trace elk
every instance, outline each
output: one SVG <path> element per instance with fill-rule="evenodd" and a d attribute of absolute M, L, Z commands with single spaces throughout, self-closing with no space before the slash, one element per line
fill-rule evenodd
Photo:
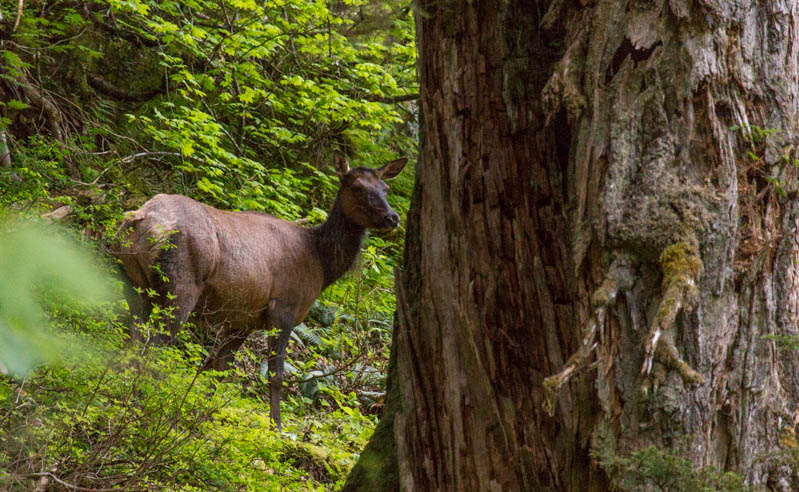
<path fill-rule="evenodd" d="M 341 186 L 326 222 L 314 228 L 306 228 L 264 213 L 245 211 L 222 211 L 181 195 L 156 195 L 137 210 L 127 214 L 120 227 L 121 239 L 113 249 L 133 287 L 139 288 L 140 295 L 128 296 L 133 319 L 148 320 L 154 304 L 173 310 L 169 328 L 172 340 L 191 315 L 199 332 L 216 334 L 216 350 L 208 358 L 205 367 L 223 370 L 232 360 L 233 355 L 252 331 L 275 328 L 269 339 L 269 357 L 270 417 L 281 432 L 280 403 L 286 349 L 292 329 L 304 319 L 313 303 L 325 288 L 346 273 L 355 262 L 367 229 L 384 229 L 397 227 L 401 218 L 386 201 L 388 187 L 384 181 L 395 177 L 404 169 L 407 158 L 394 160 L 377 169 L 351 168 L 345 155 L 335 152 L 335 163 Z"/>

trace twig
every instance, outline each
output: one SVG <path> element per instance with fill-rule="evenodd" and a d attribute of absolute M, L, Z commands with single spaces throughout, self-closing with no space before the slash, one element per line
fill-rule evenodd
<path fill-rule="evenodd" d="M 5 130 L 0 130 L 0 166 L 5 167 L 11 167 L 11 153 L 8 144 L 8 139 Z"/>
<path fill-rule="evenodd" d="M 120 159 L 120 163 L 127 164 L 139 158 L 145 157 L 162 156 L 168 156 L 179 157 L 183 155 L 178 152 L 154 151 L 146 151 L 135 154 L 130 155 L 124 158 Z"/>
<path fill-rule="evenodd" d="M 338 374 L 348 369 L 364 358 L 366 354 L 360 352 L 359 354 L 335 369 L 329 372 L 301 379 L 296 377 L 292 377 L 286 378 L 286 382 L 290 384 L 293 383 L 303 383 L 319 379 Z"/>
<path fill-rule="evenodd" d="M 99 180 L 108 170 L 112 168 L 114 164 L 113 163 L 107 167 L 100 172 L 96 178 L 92 181 L 88 183 L 73 179 L 72 180 L 74 184 L 85 186 L 92 186 L 96 185 Z"/>
<path fill-rule="evenodd" d="M 197 368 L 194 376 L 184 392 L 180 401 L 174 410 L 174 413 L 164 436 L 149 444 L 144 454 L 145 458 L 131 475 L 138 478 L 141 472 L 163 454 L 164 449 L 158 449 L 168 438 L 170 434 L 176 427 L 178 423 L 181 411 L 189 394 L 191 393 L 202 370 L 201 368 Z M 161 432 L 160 418 L 156 426 L 156 431 Z M 173 444 L 177 441 L 173 439 Z"/>
<path fill-rule="evenodd" d="M 149 100 L 156 96 L 165 92 L 166 85 L 166 81 L 162 80 L 160 87 L 138 92 L 131 92 L 130 90 L 116 86 L 100 76 L 95 74 L 87 73 L 87 81 L 95 90 L 118 100 L 129 102 L 141 103 Z"/>
<path fill-rule="evenodd" d="M 85 417 L 86 414 L 89 407 L 94 400 L 97 394 L 101 384 L 104 380 L 111 367 L 110 365 L 107 365 L 104 370 L 97 382 L 91 396 L 87 401 L 82 413 L 81 414 L 81 418 Z"/>
<path fill-rule="evenodd" d="M 115 153 L 117 152 L 114 150 L 106 150 L 108 151 L 88 152 L 76 152 L 72 155 L 81 156 L 85 155 L 98 156 L 105 155 Z"/>
<path fill-rule="evenodd" d="M 36 472 L 23 475 L 21 476 L 27 478 L 42 477 L 46 477 L 50 478 L 61 485 L 70 489 L 85 492 L 118 492 L 126 489 L 112 488 L 103 488 L 99 489 L 95 488 L 89 488 L 77 486 L 66 482 L 57 477 L 56 475 L 50 472 Z"/>
<path fill-rule="evenodd" d="M 16 395 L 14 403 L 15 406 L 14 409 L 4 413 L 3 417 L 0 420 L 0 428 L 2 428 L 2 425 L 5 425 L 6 420 L 10 418 L 14 410 L 17 410 L 27 405 L 26 401 L 20 404 L 20 400 L 24 386 L 27 380 L 27 374 L 21 382 L 16 392 Z"/>
<path fill-rule="evenodd" d="M 232 136 L 224 125 L 220 125 L 220 128 L 224 134 L 225 134 L 236 149 L 239 156 L 244 155 L 239 145 Z M 202 102 L 204 106 L 209 113 L 216 118 L 216 115 L 212 108 L 208 105 L 204 98 Z"/>
<path fill-rule="evenodd" d="M 53 102 L 42 94 L 42 92 L 31 83 L 21 74 L 14 80 L 31 103 L 40 107 L 42 112 L 46 117 L 53 135 L 59 143 L 64 144 L 64 139 L 61 127 L 62 118 L 61 113 Z"/>
<path fill-rule="evenodd" d="M 19 26 L 23 12 L 24 0 L 19 0 L 18 7 L 17 15 L 16 19 L 12 32 L 16 32 Z"/>
<path fill-rule="evenodd" d="M 243 59 L 250 53 L 254 50 L 259 48 L 263 46 L 269 42 L 281 37 L 288 36 L 294 37 L 295 36 L 310 36 L 315 34 L 324 33 L 324 31 L 320 30 L 310 30 L 306 31 L 296 31 L 284 32 L 271 36 L 260 41 L 259 43 L 252 46 L 239 55 L 237 55 L 236 60 L 239 61 Z"/>
<path fill-rule="evenodd" d="M 364 99 L 370 102 L 376 102 L 390 104 L 394 104 L 403 102 L 414 101 L 419 99 L 420 95 L 419 93 L 413 93 L 409 94 L 395 96 L 379 96 L 371 94 L 366 96 Z"/>
<path fill-rule="evenodd" d="M 89 26 L 86 26 L 78 33 L 72 36 L 66 38 L 60 39 L 56 41 L 51 44 L 41 47 L 40 50 L 48 49 L 60 44 L 76 39 L 83 35 L 87 30 Z"/>

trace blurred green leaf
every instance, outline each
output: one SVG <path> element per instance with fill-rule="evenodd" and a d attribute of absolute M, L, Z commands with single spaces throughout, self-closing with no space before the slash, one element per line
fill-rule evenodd
<path fill-rule="evenodd" d="M 47 319 L 43 307 L 43 301 L 48 298 L 56 298 L 63 304 L 97 303 L 107 297 L 106 281 L 90 255 L 55 226 L 27 221 L 7 213 L 0 213 L 0 271 L 4 273 L 0 277 L 0 364 L 4 372 L 14 375 L 24 375 L 33 365 L 54 360 L 64 347 L 47 329 Z"/>

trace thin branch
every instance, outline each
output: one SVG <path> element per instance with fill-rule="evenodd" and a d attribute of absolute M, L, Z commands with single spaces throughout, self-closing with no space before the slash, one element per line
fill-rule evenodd
<path fill-rule="evenodd" d="M 86 155 L 97 156 L 106 155 L 116 153 L 116 151 L 114 150 L 106 150 L 108 151 L 88 152 L 74 152 L 73 155 L 78 156 L 82 156 Z"/>
<path fill-rule="evenodd" d="M 97 75 L 93 74 L 87 74 L 87 80 L 90 86 L 97 91 L 107 95 L 115 99 L 128 102 L 144 102 L 149 100 L 156 96 L 165 92 L 165 83 L 162 83 L 161 87 L 145 91 L 138 92 L 134 92 L 114 85 Z"/>
<path fill-rule="evenodd" d="M 241 148 L 234 138 L 227 129 L 224 125 L 220 125 L 220 128 L 224 134 L 225 134 L 236 149 L 238 157 L 244 155 Z M 208 105 L 205 99 L 203 99 L 202 102 L 208 113 L 212 115 L 217 120 L 217 116 L 215 112 L 212 107 Z"/>
<path fill-rule="evenodd" d="M 83 186 L 95 186 L 101 177 L 110 169 L 114 166 L 114 162 L 112 164 L 108 166 L 99 173 L 93 181 L 87 183 L 79 180 L 72 179 L 73 183 Z"/>
<path fill-rule="evenodd" d="M 16 84 L 20 87 L 27 98 L 33 105 L 38 106 L 46 117 L 47 121 L 54 136 L 58 142 L 63 143 L 64 139 L 61 127 L 62 120 L 61 113 L 54 103 L 48 98 L 43 95 L 41 91 L 30 82 L 23 75 L 19 75 L 15 80 Z"/>
<path fill-rule="evenodd" d="M 377 102 L 389 104 L 394 104 L 404 102 L 415 101 L 419 99 L 420 95 L 419 93 L 411 93 L 413 94 L 408 94 L 396 96 L 379 96 L 371 94 L 367 95 L 364 99 L 370 102 Z"/>
<path fill-rule="evenodd" d="M 104 370 L 97 382 L 92 392 L 91 396 L 87 401 L 80 418 L 84 418 L 87 412 L 89 407 L 94 400 L 97 394 L 101 384 L 104 380 L 111 367 L 110 365 L 107 365 Z"/>
<path fill-rule="evenodd" d="M 19 0 L 18 6 L 17 15 L 14 26 L 12 32 L 16 32 L 20 24 L 21 19 L 23 12 L 24 0 Z"/>
<path fill-rule="evenodd" d="M 121 38 L 137 46 L 154 48 L 159 46 L 159 43 L 155 40 L 147 38 L 137 33 L 134 33 L 127 30 L 117 28 L 116 26 L 100 21 L 96 15 L 91 15 L 87 5 L 91 2 L 87 2 L 84 6 L 84 11 L 87 15 L 87 16 L 96 26 L 117 38 Z"/>
<path fill-rule="evenodd" d="M 39 49 L 48 49 L 58 45 L 78 38 L 82 36 L 87 30 L 89 26 L 86 26 L 78 33 L 72 36 L 66 38 L 60 39 L 56 41 L 51 44 L 43 46 Z"/>
<path fill-rule="evenodd" d="M 69 489 L 84 492 L 111 492 L 113 491 L 118 492 L 126 489 L 112 488 L 103 488 L 99 489 L 95 488 L 89 488 L 77 486 L 66 482 L 57 477 L 56 475 L 50 472 L 37 472 L 21 475 L 26 478 L 45 477 L 50 478 L 61 485 Z"/>
<path fill-rule="evenodd" d="M 294 37 L 297 36 L 311 36 L 315 34 L 324 33 L 324 30 L 309 30 L 305 31 L 294 31 L 284 32 L 265 38 L 258 43 L 252 46 L 236 57 L 236 61 L 239 61 L 243 59 L 254 50 L 259 48 L 265 45 L 269 42 L 281 37 L 288 36 Z"/>
<path fill-rule="evenodd" d="M 8 143 L 8 139 L 5 130 L 0 130 L 0 166 L 5 167 L 10 167 L 12 162 L 11 161 L 11 152 Z M 1 368 L 0 372 L 2 372 Z"/>
<path fill-rule="evenodd" d="M 289 375 L 285 378 L 285 382 L 290 385 L 293 384 L 309 382 L 324 378 L 344 372 L 366 357 L 367 354 L 363 353 L 359 353 L 348 361 L 332 370 L 329 372 L 300 379 L 300 378 Z"/>
<path fill-rule="evenodd" d="M 148 158 L 158 156 L 163 156 L 182 157 L 194 160 L 200 160 L 196 158 L 189 156 L 185 156 L 179 152 L 155 151 L 146 151 L 135 154 L 130 155 L 124 158 L 120 159 L 120 163 L 127 164 L 137 159 L 145 157 Z"/>

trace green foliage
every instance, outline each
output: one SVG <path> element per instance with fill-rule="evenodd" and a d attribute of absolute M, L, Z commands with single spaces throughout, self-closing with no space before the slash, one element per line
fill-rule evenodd
<path fill-rule="evenodd" d="M 337 411 L 311 419 L 301 419 L 289 410 L 284 419 L 284 436 L 274 433 L 265 404 L 248 396 L 240 381 L 224 373 L 198 372 L 203 349 L 188 343 L 181 349 L 145 346 L 123 347 L 117 332 L 107 330 L 106 322 L 81 319 L 80 330 L 95 349 L 77 353 L 67 353 L 63 365 L 39 369 L 23 383 L 0 380 L 0 487 L 4 490 L 28 490 L 41 477 L 54 477 L 75 487 L 197 491 L 214 490 L 328 490 L 340 486 L 359 449 L 370 435 L 371 420 L 358 415 L 357 410 Z"/>
<path fill-rule="evenodd" d="M 639 491 L 646 490 L 666 492 L 754 492 L 759 489 L 746 486 L 741 476 L 731 472 L 722 472 L 712 467 L 698 468 L 681 453 L 673 449 L 663 449 L 653 446 L 648 446 L 624 456 L 598 453 L 596 458 L 612 480 L 613 490 L 626 491 Z"/>
<path fill-rule="evenodd" d="M 411 102 L 391 102 L 394 97 L 416 92 L 414 35 L 410 8 L 392 0 L 376 3 L 355 0 L 337 4 L 291 0 L 287 2 L 104 0 L 76 9 L 68 2 L 54 2 L 40 8 L 26 3 L 12 49 L 3 51 L 0 60 L 8 99 L 0 111 L 11 141 L 12 157 L 20 165 L 11 172 L 25 180 L 29 200 L 45 187 L 52 197 L 76 185 L 106 189 L 120 186 L 113 198 L 131 192 L 136 202 L 159 191 L 178 191 L 224 207 L 266 211 L 290 219 L 298 219 L 327 201 L 334 184 L 326 173 L 332 146 L 341 147 L 362 158 L 362 163 L 372 166 L 401 154 L 415 152 L 415 105 Z M 36 147 L 27 138 L 49 128 L 51 136 L 39 141 L 50 148 L 35 151 L 58 168 L 44 169 L 27 149 Z M 15 5 L 0 4 L 2 19 L 16 19 Z M 23 83 L 34 95 L 26 101 L 16 99 Z M 38 73 L 47 73 L 47 79 L 36 80 Z M 37 176 L 26 180 L 29 171 Z"/>
<path fill-rule="evenodd" d="M 15 154 L 16 165 L 10 169 L 0 167 L 0 205 L 9 206 L 22 203 L 30 203 L 47 196 L 50 191 L 66 185 L 68 181 L 64 164 L 64 154 L 53 141 L 36 136 L 32 136 Z"/>
<path fill-rule="evenodd" d="M 12 45 L 0 61 L 5 70 L 0 91 L 14 96 L 0 109 L 12 152 L 13 167 L 0 169 L 0 203 L 46 210 L 69 205 L 69 220 L 97 238 L 111 238 L 123 210 L 133 208 L 157 192 L 180 192 L 224 208 L 264 211 L 289 220 L 323 221 L 338 181 L 328 173 L 331 147 L 340 147 L 354 155 L 353 165 L 376 166 L 400 154 L 414 156 L 416 135 L 415 102 L 392 102 L 392 98 L 416 93 L 414 34 L 410 6 L 395 1 L 289 2 L 104 0 L 77 9 L 68 2 L 53 2 L 39 8 L 27 2 Z M 355 316 L 333 326 L 327 338 L 345 340 L 328 351 L 343 354 L 357 349 L 365 357 L 385 357 L 393 306 L 393 271 L 400 261 L 403 229 L 373 236 L 357 272 L 327 290 L 322 300 L 327 307 Z M 393 182 L 389 202 L 403 216 L 408 209 L 413 179 L 411 166 Z M 17 104 L 21 81 L 39 91 L 40 98 L 25 98 Z M 5 20 L 16 19 L 16 5 L 1 4 L 0 13 Z M 353 342 L 351 334 L 381 343 Z M 46 110 L 45 101 L 57 109 L 57 117 Z"/>
<path fill-rule="evenodd" d="M 120 216 L 158 192 L 181 193 L 223 208 L 263 211 L 312 226 L 324 221 L 339 182 L 331 173 L 331 149 L 340 148 L 352 156 L 352 164 L 375 167 L 402 154 L 414 159 L 417 125 L 414 31 L 410 4 L 394 0 L 333 2 L 221 0 L 100 0 L 83 5 L 59 0 L 44 3 L 24 2 L 20 25 L 14 32 L 18 3 L 0 2 L 0 28 L 9 35 L 0 45 L 0 141 L 8 141 L 12 166 L 0 168 L 0 205 L 34 214 L 52 213 L 103 252 L 113 239 Z M 117 312 L 124 307 L 121 301 L 94 312 L 42 287 L 56 284 L 31 272 L 32 312 L 55 325 L 45 336 L 26 330 L 24 339 L 67 357 L 58 365 L 37 366 L 24 381 L 0 380 L 0 490 L 28 490 L 47 479 L 51 486 L 140 490 L 331 490 L 338 487 L 372 432 L 385 390 L 384 376 L 394 308 L 393 273 L 401 258 L 404 229 L 373 234 L 359 264 L 349 275 L 329 288 L 290 345 L 283 409 L 284 437 L 276 436 L 269 425 L 266 381 L 260 369 L 267 356 L 263 337 L 253 336 L 237 358 L 237 370 L 224 374 L 196 373 L 208 350 L 183 339 L 177 350 L 127 343 Z M 412 166 L 391 183 L 390 203 L 402 216 L 407 213 L 413 181 Z M 158 333 L 170 313 L 158 310 L 143 332 Z M 29 256 L 15 260 L 18 269 L 36 268 Z M 24 368 L 43 359 L 44 351 L 14 366 Z M 86 287 L 69 284 L 59 290 L 89 292 Z M 69 266 L 71 260 L 51 255 L 52 261 Z M 0 295 L 12 283 L 0 279 Z"/>
<path fill-rule="evenodd" d="M 62 312 L 74 302 L 86 302 L 95 303 L 107 297 L 107 284 L 95 262 L 61 231 L 52 226 L 34 223 L 0 211 L 0 271 L 4 272 L 0 280 L 0 372 L 23 376 L 37 363 L 54 361 L 64 346 L 64 342 L 55 334 L 46 328 L 46 317 L 43 311 L 42 303 L 58 304 Z"/>
<path fill-rule="evenodd" d="M 352 164 L 375 167 L 402 154 L 414 159 L 417 134 L 415 53 L 411 6 L 394 0 L 329 2 L 221 0 L 101 0 L 80 5 L 58 0 L 44 3 L 24 2 L 20 25 L 14 32 L 18 3 L 0 2 L 0 28 L 9 35 L 0 45 L 0 141 L 8 141 L 12 166 L 0 166 L 0 206 L 57 217 L 102 253 L 114 237 L 120 216 L 157 192 L 182 193 L 223 208 L 256 210 L 314 225 L 324 221 L 338 184 L 331 172 L 331 149 L 340 147 L 354 158 Z M 0 490 L 28 490 L 39 487 L 146 490 L 335 490 L 371 435 L 385 392 L 384 376 L 394 308 L 393 273 L 402 255 L 403 228 L 373 235 L 356 269 L 325 292 L 290 344 L 283 406 L 284 436 L 275 434 L 268 419 L 267 383 L 260 369 L 267 356 L 263 337 L 253 336 L 237 357 L 236 370 L 221 374 L 197 372 L 208 350 L 185 338 L 173 349 L 128 342 L 117 312 L 124 308 L 122 301 L 90 309 L 82 302 L 65 302 L 64 291 L 91 294 L 86 268 L 48 231 L 47 241 L 14 239 L 11 222 L 1 226 L 0 245 L 4 276 L 0 281 L 0 318 L 5 339 L 0 344 L 0 359 L 18 374 L 58 352 L 60 364 L 36 365 L 23 380 L 0 379 Z M 402 215 L 407 213 L 413 181 L 411 166 L 391 184 L 390 204 Z M 142 332 L 158 333 L 170 313 L 158 310 Z M 47 276 L 64 266 L 73 280 L 61 284 Z M 25 321 L 7 327 L 13 309 L 25 312 Z"/>
<path fill-rule="evenodd" d="M 763 339 L 770 340 L 775 342 L 776 346 L 783 350 L 799 350 L 799 336 L 794 335 L 771 334 L 762 336 Z"/>
<path fill-rule="evenodd" d="M 799 167 L 799 159 L 792 156 L 794 149 L 785 132 L 778 128 L 764 128 L 751 124 L 744 127 L 733 125 L 728 129 L 733 132 L 741 132 L 741 137 L 748 148 L 745 155 L 744 164 L 741 168 L 743 177 L 748 181 L 752 178 L 763 180 L 774 192 L 779 199 L 785 199 L 788 195 L 788 172 Z M 780 159 L 776 162 L 766 162 L 766 156 L 767 150 L 772 150 L 780 148 Z"/>

